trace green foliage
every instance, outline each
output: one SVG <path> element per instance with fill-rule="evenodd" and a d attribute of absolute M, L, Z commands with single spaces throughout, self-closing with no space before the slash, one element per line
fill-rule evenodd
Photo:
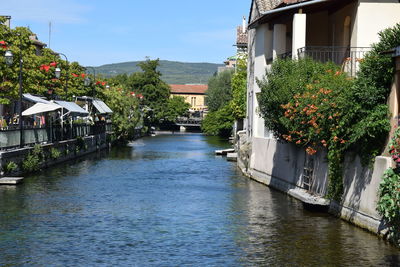
<path fill-rule="evenodd" d="M 234 120 L 231 109 L 229 105 L 225 105 L 225 106 L 216 111 L 210 112 L 206 115 L 202 122 L 201 128 L 204 133 L 209 135 L 213 135 L 228 136 L 231 134 Z"/>
<path fill-rule="evenodd" d="M 243 119 L 246 115 L 246 103 L 247 81 L 247 58 L 240 58 L 237 60 L 236 71 L 233 75 L 231 83 L 232 89 L 232 100 L 230 101 L 230 105 L 235 119 Z"/>
<path fill-rule="evenodd" d="M 9 174 L 13 172 L 18 169 L 18 165 L 13 161 L 9 161 L 4 167 L 4 172 L 7 174 Z"/>
<path fill-rule="evenodd" d="M 80 136 L 76 138 L 76 144 L 75 148 L 77 153 L 82 150 L 86 150 L 87 148 L 87 146 L 83 137 Z"/>
<path fill-rule="evenodd" d="M 56 160 L 54 159 L 58 159 L 61 155 L 61 153 L 58 149 L 54 148 L 51 148 L 50 151 L 50 158 Z"/>
<path fill-rule="evenodd" d="M 35 145 L 31 152 L 26 156 L 22 163 L 22 169 L 27 172 L 29 172 L 38 171 L 40 168 L 40 164 L 42 163 L 44 156 L 42 147 L 39 145 Z"/>
<path fill-rule="evenodd" d="M 377 204 L 377 209 L 384 219 L 388 224 L 390 233 L 389 232 L 389 236 L 396 244 L 400 244 L 400 180 L 399 169 L 388 168 L 385 172 L 382 178 L 379 189 L 379 200 Z"/>
<path fill-rule="evenodd" d="M 11 29 L 0 23 L 0 41 L 3 41 L 7 44 L 1 49 L 0 56 L 0 78 L 0 104 L 9 104 L 14 100 L 18 98 L 18 93 L 19 85 L 18 81 L 19 77 L 19 64 L 21 57 L 23 61 L 23 73 L 22 80 L 24 93 L 29 93 L 42 95 L 46 95 L 49 89 L 53 90 L 55 94 L 71 100 L 73 95 L 82 95 L 86 94 L 88 89 L 83 86 L 83 80 L 84 68 L 75 62 L 68 64 L 57 55 L 50 49 L 43 49 L 40 55 L 36 55 L 36 49 L 29 37 L 34 35 L 27 27 L 18 27 Z M 13 63 L 10 67 L 4 63 L 4 55 L 6 50 L 10 50 L 14 57 Z M 61 68 L 61 75 L 60 79 L 55 79 L 55 67 Z M 65 92 L 67 78 L 68 76 L 68 93 Z M 73 72 L 78 77 L 72 76 Z"/>
<path fill-rule="evenodd" d="M 384 102 L 385 96 L 379 96 L 383 93 L 378 90 L 373 91 L 370 86 L 365 87 L 359 86 L 361 77 L 355 80 L 348 77 L 336 66 L 331 63 L 319 63 L 307 58 L 296 61 L 288 60 L 279 60 L 273 63 L 271 71 L 266 74 L 266 79 L 258 82 L 262 90 L 259 96 L 260 110 L 265 120 L 266 126 L 273 131 L 277 137 L 305 148 L 307 153 L 311 155 L 315 154 L 317 150 L 326 147 L 328 154 L 329 169 L 328 171 L 329 179 L 328 197 L 340 200 L 343 191 L 342 178 L 344 152 L 350 148 L 358 152 L 363 157 L 363 163 L 368 163 L 370 159 L 381 151 L 390 126 L 388 119 L 388 108 Z M 361 101 L 358 97 L 362 95 L 369 96 L 369 102 Z"/>
<path fill-rule="evenodd" d="M 130 140 L 134 137 L 135 127 L 138 126 L 141 118 L 139 104 L 139 100 L 126 90 L 112 86 L 104 91 L 103 90 L 105 103 L 113 110 L 112 119 L 113 125 L 113 129 L 116 139 L 120 141 Z"/>
<path fill-rule="evenodd" d="M 223 107 L 231 101 L 232 97 L 232 92 L 231 81 L 233 72 L 228 70 L 217 74 L 217 75 L 210 78 L 208 85 L 208 89 L 206 93 L 206 100 L 209 111 L 216 111 Z"/>
<path fill-rule="evenodd" d="M 164 118 L 168 121 L 172 122 L 176 120 L 178 116 L 183 116 L 187 114 L 190 107 L 190 104 L 186 102 L 184 98 L 179 96 L 175 96 L 168 99 L 168 103 L 166 111 L 165 115 L 164 113 Z"/>

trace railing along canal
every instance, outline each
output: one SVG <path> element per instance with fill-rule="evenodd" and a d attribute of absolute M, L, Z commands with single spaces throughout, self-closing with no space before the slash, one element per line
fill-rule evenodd
<path fill-rule="evenodd" d="M 62 128 L 61 125 L 56 125 L 45 127 L 25 127 L 22 132 L 23 134 L 23 145 L 28 146 L 41 143 L 49 143 L 72 139 L 93 135 L 103 134 L 112 132 L 112 123 L 98 122 L 93 125 L 83 124 L 65 124 Z M 21 131 L 16 127 L 11 126 L 0 130 L 0 150 L 12 149 L 20 146 L 20 135 Z"/>

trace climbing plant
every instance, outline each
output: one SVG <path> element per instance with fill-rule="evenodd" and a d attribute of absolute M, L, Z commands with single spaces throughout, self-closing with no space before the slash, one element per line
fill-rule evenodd
<path fill-rule="evenodd" d="M 343 163 L 345 152 L 350 149 L 357 152 L 360 156 L 364 165 L 368 164 L 377 155 L 382 152 L 390 126 L 388 115 L 388 107 L 386 103 L 389 94 L 394 72 L 391 55 L 386 52 L 400 44 L 400 23 L 392 28 L 386 29 L 380 33 L 380 42 L 374 45 L 371 51 L 365 55 L 365 59 L 358 59 L 360 67 L 357 78 L 352 78 L 341 72 L 340 67 L 330 63 L 320 63 L 308 58 L 295 61 L 289 60 L 279 60 L 273 63 L 271 70 L 267 72 L 264 80 L 258 82 L 262 90 L 259 96 L 260 112 L 265 120 L 266 127 L 273 131 L 278 138 L 295 144 L 304 148 L 308 154 L 312 155 L 322 148 L 327 149 L 329 183 L 328 190 L 328 197 L 340 201 L 343 190 Z"/>

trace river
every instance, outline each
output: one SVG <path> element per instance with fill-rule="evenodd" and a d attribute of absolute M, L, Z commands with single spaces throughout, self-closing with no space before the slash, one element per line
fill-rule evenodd
<path fill-rule="evenodd" d="M 400 266 L 400 251 L 375 236 L 330 215 L 306 211 L 298 201 L 246 178 L 239 173 L 234 164 L 214 155 L 214 150 L 227 147 L 226 143 L 212 137 L 206 137 L 200 134 L 173 134 L 140 139 L 126 147 L 120 147 L 48 169 L 38 174 L 27 176 L 23 184 L 16 187 L 0 187 L 0 266 L 7 266 L 333 266 Z"/>

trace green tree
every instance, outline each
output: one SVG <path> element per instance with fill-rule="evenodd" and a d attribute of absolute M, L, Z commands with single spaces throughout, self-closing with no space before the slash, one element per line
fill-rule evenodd
<path fill-rule="evenodd" d="M 232 131 L 234 119 L 232 111 L 228 104 L 216 111 L 209 112 L 205 117 L 202 122 L 201 128 L 204 133 L 209 135 L 230 136 Z"/>
<path fill-rule="evenodd" d="M 232 98 L 232 91 L 231 82 L 233 71 L 228 70 L 223 72 L 219 73 L 211 78 L 208 83 L 208 87 L 206 99 L 208 107 L 210 111 L 216 111 L 221 108 L 225 106 Z"/>
<path fill-rule="evenodd" d="M 130 93 L 122 89 L 113 86 L 103 91 L 104 98 L 105 102 L 113 111 L 112 117 L 113 127 L 116 139 L 122 141 L 126 141 L 134 138 L 135 128 L 139 123 L 141 118 L 139 106 L 139 100 Z"/>
<path fill-rule="evenodd" d="M 190 107 L 190 103 L 185 102 L 184 98 L 179 96 L 175 96 L 168 99 L 168 103 L 166 111 L 164 115 L 165 120 L 170 121 L 168 122 L 173 122 L 180 116 L 184 116 L 188 111 Z"/>
<path fill-rule="evenodd" d="M 231 83 L 232 89 L 232 99 L 230 102 L 230 106 L 232 110 L 235 119 L 243 119 L 246 115 L 246 103 L 247 81 L 247 56 L 242 58 L 238 58 L 235 73 L 233 74 Z"/>

